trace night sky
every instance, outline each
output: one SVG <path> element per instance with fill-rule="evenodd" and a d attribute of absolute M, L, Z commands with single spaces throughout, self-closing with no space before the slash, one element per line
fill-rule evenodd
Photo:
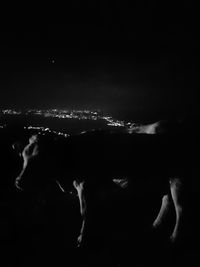
<path fill-rule="evenodd" d="M 57 19 L 59 15 L 50 20 L 39 20 L 36 14 L 21 20 L 15 19 L 7 21 L 2 20 L 0 27 L 0 108 L 50 108 L 101 109 L 106 112 L 130 117 L 134 119 L 146 118 L 148 119 L 169 116 L 181 116 L 190 112 L 197 115 L 198 107 L 197 93 L 198 89 L 199 57 L 199 36 L 197 7 L 190 1 L 183 1 L 177 5 L 175 1 L 169 2 L 157 1 L 140 2 L 131 7 L 116 3 L 112 6 L 106 5 L 97 6 L 93 0 L 89 5 L 80 6 L 77 2 L 74 6 L 65 9 L 62 21 Z"/>

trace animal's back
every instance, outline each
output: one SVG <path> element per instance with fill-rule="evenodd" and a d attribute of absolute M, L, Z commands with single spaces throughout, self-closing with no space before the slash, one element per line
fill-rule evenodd
<path fill-rule="evenodd" d="M 100 181 L 105 182 L 108 180 L 116 178 L 127 178 L 137 180 L 137 178 L 151 181 L 154 180 L 160 183 L 164 183 L 174 176 L 184 176 L 191 165 L 191 159 L 188 163 L 188 149 L 187 142 L 183 143 L 184 139 L 176 135 L 171 135 L 159 134 L 155 135 L 139 134 L 113 133 L 98 131 L 92 132 L 68 137 L 61 140 L 53 141 L 44 139 L 46 143 L 40 149 L 44 147 L 43 151 L 45 151 L 47 161 L 45 163 L 49 171 L 49 175 L 61 177 L 70 183 L 73 179 L 78 178 L 93 181 Z"/>
<path fill-rule="evenodd" d="M 75 174 L 84 174 L 88 176 L 101 176 L 101 177 L 122 175 L 129 176 L 149 176 L 153 173 L 155 176 L 167 172 L 167 170 L 174 167 L 174 161 L 169 156 L 170 150 L 168 142 L 160 135 L 156 136 L 143 134 L 139 135 L 135 134 L 134 135 L 115 133 L 111 134 L 98 132 L 91 134 L 87 134 L 69 138 L 68 141 L 68 147 L 70 155 L 68 155 L 70 158 L 69 162 L 72 162 L 71 166 Z"/>

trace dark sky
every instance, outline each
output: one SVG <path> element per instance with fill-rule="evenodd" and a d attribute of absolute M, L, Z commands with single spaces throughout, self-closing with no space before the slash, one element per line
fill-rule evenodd
<path fill-rule="evenodd" d="M 128 114 L 132 118 L 183 114 L 193 110 L 197 113 L 198 107 L 197 93 L 198 89 L 199 57 L 199 41 L 198 16 L 196 9 L 191 2 L 187 1 L 175 5 L 176 1 L 159 3 L 164 1 L 140 2 L 131 7 L 122 6 L 117 1 L 115 5 L 98 6 L 91 1 L 90 5 L 81 6 L 77 4 L 65 10 L 62 22 L 55 17 L 54 20 L 38 20 L 37 15 L 21 20 L 15 19 L 8 21 L 2 20 L 0 27 L 0 108 L 49 108 L 53 107 L 62 108 L 99 108 L 117 114 Z"/>

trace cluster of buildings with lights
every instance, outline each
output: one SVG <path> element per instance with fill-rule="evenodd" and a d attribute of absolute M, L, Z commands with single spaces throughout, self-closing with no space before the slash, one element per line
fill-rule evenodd
<path fill-rule="evenodd" d="M 29 127 L 24 126 L 24 129 L 27 130 L 34 130 L 38 132 L 38 133 L 45 134 L 50 134 L 57 135 L 65 137 L 68 137 L 69 135 L 69 134 L 61 132 L 59 132 L 52 130 L 49 128 L 42 127 L 38 126 L 27 126 Z"/>
<path fill-rule="evenodd" d="M 3 109 L 5 110 L 0 110 L 0 116 L 13 116 L 18 116 L 23 115 L 28 117 L 29 115 L 47 117 L 58 119 L 66 119 L 87 120 L 95 120 L 95 121 L 99 120 L 104 121 L 107 126 L 115 128 L 124 129 L 126 131 L 124 132 L 132 133 L 138 126 L 135 124 L 130 122 L 126 122 L 121 120 L 117 120 L 109 116 L 104 115 L 100 110 L 90 111 L 92 110 L 79 110 L 57 109 L 30 109 L 23 111 L 11 109 Z M 25 126 L 24 129 L 37 131 L 41 133 L 49 133 L 59 135 L 67 138 L 68 134 L 66 133 L 50 130 L 49 128 L 38 126 Z M 4 123 L 4 125 L 0 125 L 0 128 L 4 128 L 6 126 Z M 0 123 L 1 124 L 1 120 Z"/>
<path fill-rule="evenodd" d="M 132 123 L 126 123 L 126 122 L 114 119 L 110 116 L 103 116 L 100 110 L 95 111 L 85 110 L 80 110 L 50 109 L 45 110 L 41 109 L 30 109 L 25 111 L 21 111 L 9 109 L 5 109 L 0 111 L 3 115 L 22 115 L 20 114 L 27 115 L 35 115 L 47 117 L 51 117 L 61 119 L 68 119 L 89 120 L 105 120 L 108 126 L 121 127 L 130 127 L 128 126 Z"/>

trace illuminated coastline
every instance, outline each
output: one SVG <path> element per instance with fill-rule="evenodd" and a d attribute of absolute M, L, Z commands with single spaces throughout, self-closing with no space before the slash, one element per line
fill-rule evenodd
<path fill-rule="evenodd" d="M 24 111 L 9 109 L 0 110 L 0 116 L 20 116 L 26 116 L 29 122 L 28 116 L 40 116 L 43 118 L 51 118 L 61 120 L 71 120 L 85 121 L 83 120 L 92 121 L 102 121 L 106 127 L 109 127 L 109 130 L 116 129 L 129 134 L 136 133 L 140 133 L 144 132 L 147 133 L 151 133 L 151 129 L 154 124 L 150 125 L 144 125 L 138 124 L 131 122 L 127 122 L 120 120 L 115 119 L 111 116 L 105 115 L 99 110 L 92 111 L 90 110 L 79 110 L 57 109 L 29 109 Z M 69 133 L 57 131 L 51 129 L 47 126 L 45 127 L 37 125 L 31 124 L 33 125 L 25 125 L 23 129 L 36 131 L 45 134 L 49 133 L 65 137 L 69 136 Z M 6 127 L 6 123 L 0 124 L 0 128 L 2 129 Z M 79 133 L 84 133 L 88 131 L 84 130 Z M 145 129 L 148 128 L 149 132 Z M 94 128 L 90 130 L 95 130 Z"/>
<path fill-rule="evenodd" d="M 129 127 L 133 123 L 117 120 L 109 116 L 102 115 L 102 113 L 100 110 L 94 111 L 87 110 L 83 110 L 53 109 L 49 109 L 45 110 L 41 109 L 31 109 L 24 111 L 8 109 L 1 110 L 2 115 L 36 115 L 40 116 L 56 118 L 61 119 L 68 119 L 89 120 L 104 120 L 108 126 L 119 127 Z"/>

